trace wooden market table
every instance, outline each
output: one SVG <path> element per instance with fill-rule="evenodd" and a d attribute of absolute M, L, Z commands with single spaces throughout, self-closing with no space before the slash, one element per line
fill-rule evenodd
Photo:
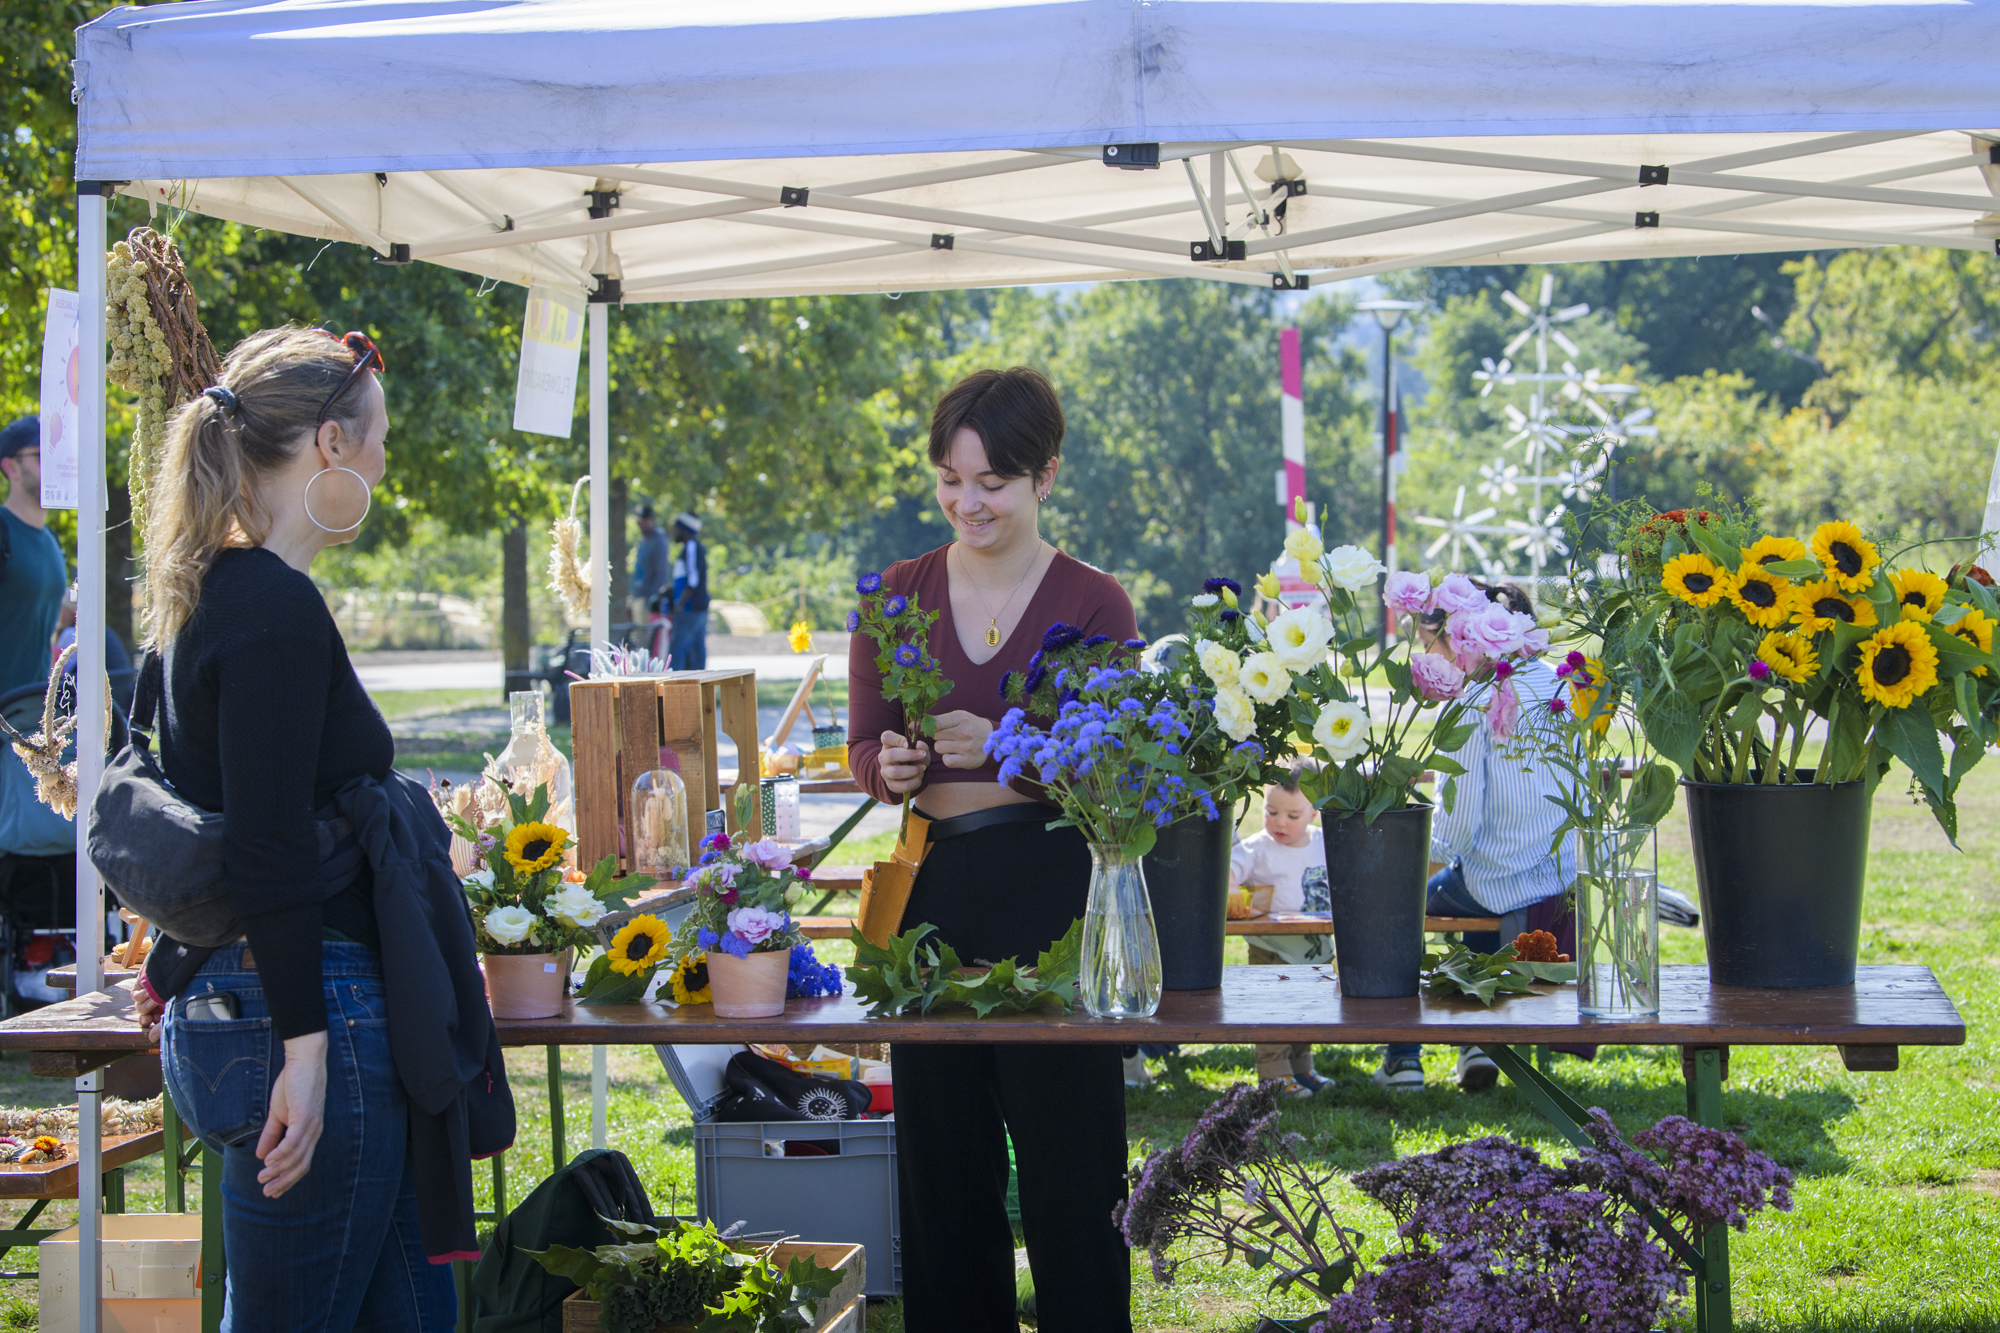
<path fill-rule="evenodd" d="M 1226 922 L 1226 935 L 1238 936 L 1326 934 L 1332 930 L 1327 916 L 1302 913 L 1268 913 L 1254 917 Z M 843 916 L 800 916 L 796 922 L 808 939 L 848 939 L 856 919 Z M 1499 917 L 1472 918 L 1426 917 L 1424 930 L 1431 933 L 1452 933 L 1492 931 L 1499 929 Z M 824 883 L 816 874 L 814 884 Z"/>
<path fill-rule="evenodd" d="M 500 1022 L 502 1044 L 515 1047 L 690 1044 L 908 1042 L 1188 1044 L 1207 1043 L 1478 1044 L 1567 1139 L 1585 1147 L 1587 1112 L 1580 1102 L 1517 1048 L 1539 1045 L 1681 1046 L 1689 1117 L 1706 1126 L 1725 1127 L 1720 1090 L 1730 1046 L 1836 1046 L 1849 1070 L 1883 1072 L 1898 1069 L 1900 1047 L 1963 1045 L 1966 1030 L 1957 1009 L 1928 968 L 1914 965 L 1863 965 L 1853 987 L 1790 991 L 1712 987 L 1702 966 L 1663 966 L 1661 1014 L 1651 1021 L 1591 1020 L 1578 1015 L 1573 985 L 1504 999 L 1490 1009 L 1463 998 L 1350 999 L 1341 996 L 1333 967 L 1227 966 L 1220 989 L 1168 993 L 1152 1019 L 1120 1021 L 1044 1014 L 975 1018 L 963 1010 L 920 1018 L 870 1019 L 853 995 L 792 1001 L 778 1018 L 722 1020 L 704 1005 L 676 1009 L 654 1003 L 593 1007 L 568 1003 L 555 1018 Z M 130 989 L 121 987 L 50 1006 L 0 1023 L 0 1051 L 37 1051 L 41 1070 L 71 1077 L 149 1047 L 131 1017 Z M 1731 1328 L 1727 1230 L 1711 1229 L 1694 1256 L 1697 1329 L 1714 1333 Z M 204 1257 L 211 1284 L 220 1279 L 219 1228 L 204 1227 Z M 204 1214 L 220 1204 L 204 1170 Z M 552 1100 L 552 1133 L 561 1135 L 560 1099 Z M 220 1285 L 212 1289 L 219 1318 Z"/>

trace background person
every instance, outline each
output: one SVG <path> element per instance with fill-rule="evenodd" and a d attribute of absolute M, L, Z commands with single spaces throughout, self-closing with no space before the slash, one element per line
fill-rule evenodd
<path fill-rule="evenodd" d="M 894 804 L 908 794 L 930 824 L 930 845 L 899 928 L 930 922 L 964 960 L 1032 959 L 1084 915 L 1091 865 L 1085 836 L 1074 827 L 1048 829 L 1053 813 L 1030 785 L 1002 786 L 982 744 L 1007 707 L 998 690 L 1005 672 L 1026 671 L 1047 627 L 1059 621 L 1120 640 L 1137 637 L 1132 603 L 1114 578 L 1056 550 L 1039 533 L 1038 511 L 1056 481 L 1065 420 L 1053 386 L 1035 370 L 979 371 L 946 392 L 935 407 L 928 441 L 938 503 L 956 533 L 953 543 L 884 570 L 885 586 L 941 613 L 928 645 L 955 689 L 938 704 L 935 740 L 911 746 L 902 707 L 884 700 L 873 653 L 850 652 L 850 764 L 856 778 L 876 799 Z M 1125 1193 L 1124 1087 L 1118 1046 L 1035 1044 L 892 1045 L 906 1329 L 913 1333 L 1016 1333 L 1016 1269 L 1006 1202 L 1009 1138 L 1015 1149 L 1021 1214 L 1042 1333 L 1130 1333 L 1130 1256 L 1110 1214 Z"/>
<path fill-rule="evenodd" d="M 1567 818 L 1550 798 L 1562 792 L 1557 773 L 1520 746 L 1511 747 L 1493 735 L 1488 713 L 1475 702 L 1477 725 L 1465 746 L 1451 755 L 1466 771 L 1456 781 L 1456 797 L 1451 811 L 1439 805 L 1433 817 L 1432 854 L 1435 871 L 1429 883 L 1427 914 L 1447 917 L 1498 916 L 1498 931 L 1464 933 L 1463 944 L 1475 952 L 1494 952 L 1526 930 L 1546 930 L 1557 938 L 1559 950 L 1575 955 L 1574 916 L 1567 894 L 1577 872 L 1575 834 L 1568 834 L 1555 857 L 1548 854 L 1556 830 Z M 1510 678 L 1520 700 L 1520 727 L 1538 725 L 1562 685 L 1550 667 L 1537 658 L 1520 664 Z M 1386 1046 L 1384 1062 L 1373 1076 L 1377 1085 L 1393 1090 L 1420 1090 L 1424 1084 L 1419 1045 Z M 1461 1088 L 1473 1092 L 1493 1086 L 1499 1068 L 1475 1046 L 1461 1047 L 1453 1077 Z M 1489 585 L 1473 581 L 1487 596 L 1519 614 L 1533 615 L 1532 600 L 1515 584 Z M 1423 649 L 1440 651 L 1444 613 L 1426 615 L 1419 629 Z"/>
<path fill-rule="evenodd" d="M 634 622 L 648 627 L 648 652 L 663 658 L 670 656 L 670 647 L 663 637 L 671 623 L 666 613 L 666 602 L 672 583 L 672 553 L 666 536 L 660 529 L 653 504 L 641 504 L 637 512 L 637 522 L 641 535 L 636 547 L 630 588 Z"/>
<path fill-rule="evenodd" d="M 707 551 L 699 537 L 703 521 L 692 513 L 682 512 L 674 516 L 672 537 L 683 545 L 673 563 L 672 590 L 671 668 L 678 670 L 699 670 L 706 668 L 706 635 L 710 602 Z"/>
<path fill-rule="evenodd" d="M 1265 885 L 1272 889 L 1269 912 L 1330 912 L 1330 899 L 1324 841 L 1317 810 L 1298 788 L 1305 761 L 1294 761 L 1288 776 L 1265 791 L 1263 829 L 1231 849 L 1230 886 Z M 1311 1043 L 1259 1043 L 1256 1048 L 1256 1076 L 1259 1083 L 1278 1081 L 1282 1095 L 1304 1099 L 1335 1087 L 1314 1072 Z M 1251 965 L 1311 965 L 1332 962 L 1334 952 L 1331 934 L 1246 936 Z"/>
<path fill-rule="evenodd" d="M 48 530 L 41 501 L 40 428 L 37 416 L 19 418 L 0 432 L 0 469 L 9 490 L 0 507 L 0 698 L 21 690 L 24 699 L 8 710 L 9 720 L 26 735 L 39 729 L 43 695 L 52 665 L 52 648 L 70 575 L 61 545 Z M 35 782 L 9 744 L 0 743 L 0 858 L 7 858 L 0 881 L 13 881 L 17 857 L 74 858 L 76 843 L 73 823 L 58 816 L 35 797 Z"/>

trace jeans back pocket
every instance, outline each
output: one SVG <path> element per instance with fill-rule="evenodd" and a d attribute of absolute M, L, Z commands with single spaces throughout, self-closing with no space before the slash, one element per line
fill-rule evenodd
<path fill-rule="evenodd" d="M 175 1012 L 166 1026 L 164 1067 L 178 1112 L 199 1137 L 214 1147 L 235 1146 L 254 1139 L 260 1133 L 268 1111 L 274 1061 L 272 1021 L 264 1017 L 222 1021 L 188 1021 Z"/>

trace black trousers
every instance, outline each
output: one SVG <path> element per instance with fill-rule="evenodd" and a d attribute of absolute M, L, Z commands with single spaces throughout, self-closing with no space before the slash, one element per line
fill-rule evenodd
<path fill-rule="evenodd" d="M 1007 1217 L 1008 1139 L 1014 1143 L 1021 1215 L 1042 1333 L 1130 1333 L 1130 1259 L 1110 1212 L 1126 1195 L 1124 1092 L 1119 1049 L 1114 1045 L 926 1044 L 892 1045 L 906 1331 L 916 1333 L 1017 1333 L 1013 1240 Z M 1026 963 L 1083 915 L 1090 870 L 1087 844 L 1073 828 L 1046 832 L 1039 822 L 992 827 L 933 846 L 913 890 L 902 928 L 931 923 L 965 962 L 1015 957 Z"/>

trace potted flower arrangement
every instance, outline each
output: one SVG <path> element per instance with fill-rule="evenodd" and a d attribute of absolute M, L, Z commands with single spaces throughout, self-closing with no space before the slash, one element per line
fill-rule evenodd
<path fill-rule="evenodd" d="M 595 943 L 590 927 L 653 883 L 651 876 L 616 877 L 616 857 L 608 854 L 586 875 L 567 866 L 571 839 L 565 830 L 547 821 L 549 790 L 540 784 L 527 796 L 488 782 L 505 796 L 505 812 L 496 823 L 482 830 L 457 813 L 446 815 L 456 835 L 474 848 L 482 864 L 462 878 L 474 925 L 494 1016 L 519 1019 L 550 1017 L 559 1012 L 567 987 L 570 954 Z"/>
<path fill-rule="evenodd" d="M 1941 577 L 1883 552 L 1851 522 L 1825 522 L 1804 539 L 1761 531 L 1751 510 L 1730 506 L 1656 513 L 1635 502 L 1613 512 L 1619 575 L 1581 588 L 1571 599 L 1572 628 L 1602 644 L 1607 667 L 1631 673 L 1633 705 L 1649 741 L 1681 774 L 1688 806 L 1712 981 L 1726 985 L 1791 988 L 1852 984 L 1857 950 L 1873 790 L 1895 759 L 1905 764 L 1946 835 L 1956 840 L 1956 787 L 2000 735 L 2000 664 L 1991 651 L 2000 605 L 1971 569 Z M 1802 762 L 1808 731 L 1824 723 L 1824 745 L 1811 767 Z"/>
<path fill-rule="evenodd" d="M 1387 571 L 1373 556 L 1351 544 L 1327 550 L 1313 527 L 1304 525 L 1287 537 L 1285 551 L 1325 597 L 1325 612 L 1311 606 L 1287 610 L 1259 626 L 1271 660 L 1264 668 L 1283 677 L 1265 688 L 1286 702 L 1297 738 L 1310 744 L 1319 766 L 1300 787 L 1322 809 L 1333 924 L 1344 996 L 1414 996 L 1421 970 L 1432 807 L 1415 786 L 1426 769 L 1446 776 L 1441 798 L 1450 809 L 1461 767 L 1448 756 L 1471 739 L 1473 703 L 1482 700 L 1496 735 L 1505 739 L 1519 723 L 1520 703 L 1508 679 L 1519 663 L 1546 650 L 1549 635 L 1528 617 L 1497 604 L 1462 574 L 1389 573 L 1381 589 L 1395 643 L 1367 623 L 1358 596 Z M 1429 630 L 1422 621 L 1434 612 L 1445 613 L 1441 627 Z M 1266 574 L 1259 587 L 1275 598 L 1278 581 Z"/>
<path fill-rule="evenodd" d="M 1194 773 L 1189 755 L 1213 744 L 1208 732 L 1219 729 L 1216 712 L 1205 700 L 1176 698 L 1166 678 L 1141 672 L 1133 645 L 1059 624 L 1046 631 L 1038 660 L 1025 676 L 1010 675 L 1002 684 L 1012 706 L 985 742 L 986 753 L 999 761 L 999 780 L 1005 784 L 1024 774 L 1042 783 L 1063 814 L 1055 823 L 1080 827 L 1091 845 L 1093 866 L 1083 943 L 1081 997 L 1085 1010 L 1096 1017 L 1144 1017 L 1156 1012 L 1162 988 L 1160 950 L 1141 860 L 1156 844 L 1158 831 L 1191 814 L 1215 821 L 1221 815 L 1213 790 Z M 1239 785 L 1252 779 L 1263 758 L 1261 746 L 1246 741 L 1229 747 L 1219 777 Z"/>

